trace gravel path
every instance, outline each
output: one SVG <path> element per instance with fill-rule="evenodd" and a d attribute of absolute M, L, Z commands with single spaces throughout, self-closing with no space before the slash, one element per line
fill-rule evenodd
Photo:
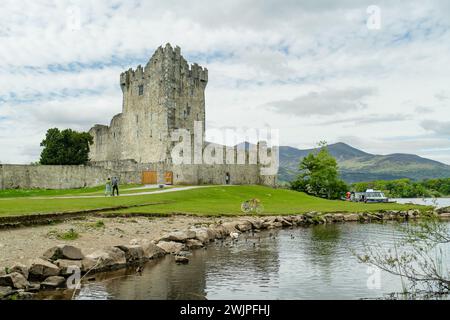
<path fill-rule="evenodd" d="M 178 187 L 165 189 L 154 191 L 141 192 L 137 193 L 125 194 L 121 194 L 120 197 L 128 197 L 133 196 L 148 195 L 166 193 L 171 192 L 182 191 L 201 188 L 206 188 L 211 187 L 218 186 L 220 185 L 208 185 L 206 186 L 194 186 Z M 91 196 L 69 196 L 47 197 L 31 197 L 28 199 L 40 199 L 38 200 L 47 199 L 72 199 L 95 198 L 103 198 L 106 196 L 104 195 L 93 195 Z M 133 190 L 131 189 L 125 189 L 128 190 Z"/>
<path fill-rule="evenodd" d="M 30 259 L 39 257 L 48 249 L 58 244 L 70 244 L 82 249 L 84 254 L 88 254 L 98 249 L 108 246 L 127 244 L 133 239 L 147 239 L 152 240 L 160 237 L 165 233 L 178 230 L 184 230 L 193 225 L 208 224 L 221 220 L 225 221 L 233 218 L 216 218 L 185 216 L 172 216 L 170 217 L 161 217 L 103 218 L 91 217 L 80 220 L 70 220 L 53 225 L 37 226 L 6 230 L 0 230 L 0 268 L 9 267 L 16 262 L 28 264 Z M 73 228 L 80 235 L 79 239 L 64 241 L 56 238 L 55 233 L 64 233 Z"/>

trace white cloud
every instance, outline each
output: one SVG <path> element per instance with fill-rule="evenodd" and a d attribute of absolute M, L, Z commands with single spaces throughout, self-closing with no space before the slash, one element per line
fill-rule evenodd
<path fill-rule="evenodd" d="M 365 23 L 367 5 L 355 0 L 333 1 L 270 1 L 248 0 L 213 1 L 159 1 L 83 0 L 75 1 L 27 0 L 23 1 L 3 0 L 0 26 L 0 162 L 24 162 L 37 161 L 40 143 L 48 127 L 59 126 L 85 130 L 94 122 L 108 123 L 112 115 L 120 111 L 121 96 L 118 80 L 120 71 L 145 63 L 157 47 L 168 42 L 180 46 L 185 57 L 208 68 L 210 78 L 206 93 L 207 119 L 209 126 L 262 127 L 269 125 L 280 130 L 281 144 L 310 148 L 319 140 L 335 141 L 341 137 L 359 137 L 361 146 L 372 146 L 379 153 L 400 151 L 429 156 L 450 163 L 446 126 L 442 121 L 449 118 L 450 24 L 447 14 L 450 10 L 450 2 L 442 0 L 422 1 L 376 1 L 381 10 L 382 30 L 368 30 Z M 72 30 L 70 23 L 74 18 L 67 10 L 75 5 L 80 8 L 80 30 Z M 428 136 L 420 139 L 420 145 L 411 142 L 419 135 Z M 412 139 L 405 143 L 404 136 Z"/>

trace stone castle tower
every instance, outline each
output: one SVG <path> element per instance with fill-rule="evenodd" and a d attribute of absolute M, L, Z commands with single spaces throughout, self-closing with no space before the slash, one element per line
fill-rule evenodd
<path fill-rule="evenodd" d="M 164 162 L 169 158 L 170 136 L 172 130 L 180 128 L 188 129 L 193 133 L 194 121 L 203 121 L 203 133 L 205 128 L 205 90 L 208 80 L 208 70 L 196 64 L 189 66 L 187 62 L 183 57 L 178 46 L 173 48 L 168 44 L 164 47 L 159 47 L 144 68 L 140 65 L 134 70 L 130 69 L 120 75 L 120 84 L 123 94 L 123 100 L 122 113 L 114 116 L 109 126 L 101 125 L 96 125 L 89 131 L 94 139 L 94 143 L 91 147 L 90 157 L 91 161 L 116 161 L 132 159 L 140 163 L 149 163 Z"/>

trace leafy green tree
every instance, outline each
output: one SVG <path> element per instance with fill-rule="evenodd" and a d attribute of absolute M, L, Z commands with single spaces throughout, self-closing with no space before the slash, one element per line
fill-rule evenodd
<path fill-rule="evenodd" d="M 324 142 L 319 143 L 320 149 L 317 153 L 310 153 L 309 155 L 302 159 L 299 166 L 300 173 L 295 181 L 291 182 L 291 189 L 304 192 L 308 194 L 329 199 L 338 199 L 342 197 L 348 189 L 348 188 L 344 181 L 339 178 L 338 167 L 336 159 L 330 154 Z"/>
<path fill-rule="evenodd" d="M 78 132 L 71 129 L 66 129 L 61 131 L 57 128 L 52 128 L 47 131 L 45 139 L 39 144 L 44 148 L 41 153 L 40 160 L 40 164 L 47 165 L 75 165 L 86 164 L 89 160 L 90 145 L 94 142 L 92 136 L 86 132 Z"/>

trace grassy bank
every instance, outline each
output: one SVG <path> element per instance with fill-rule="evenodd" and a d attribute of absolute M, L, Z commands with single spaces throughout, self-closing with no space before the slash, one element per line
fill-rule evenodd
<path fill-rule="evenodd" d="M 303 213 L 311 211 L 332 212 L 355 212 L 389 210 L 405 210 L 419 207 L 414 205 L 386 204 L 375 204 L 353 203 L 341 201 L 333 201 L 312 197 L 303 193 L 281 189 L 273 189 L 261 186 L 230 186 L 226 187 L 215 186 L 211 187 L 156 194 L 130 196 L 126 197 L 84 198 L 68 199 L 24 197 L 20 198 L 0 198 L 0 216 L 8 216 L 83 210 L 110 207 L 149 204 L 143 207 L 123 209 L 115 212 L 126 213 L 142 213 L 157 214 L 182 213 L 203 215 L 242 214 L 239 207 L 243 201 L 253 198 L 260 199 L 265 208 L 264 214 L 290 214 Z"/>

